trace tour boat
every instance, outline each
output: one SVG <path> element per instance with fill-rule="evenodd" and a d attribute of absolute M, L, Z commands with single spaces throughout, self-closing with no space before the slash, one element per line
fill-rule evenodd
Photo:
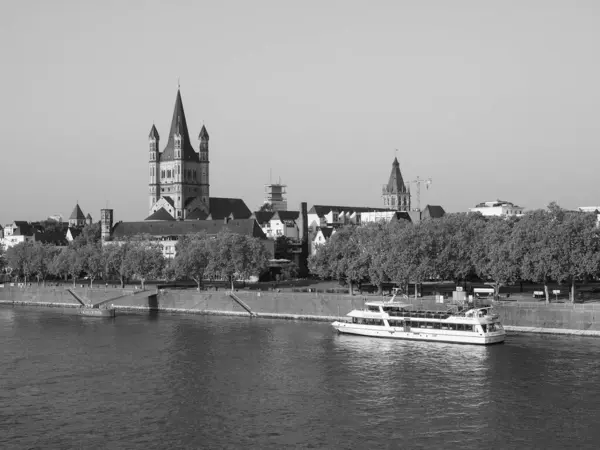
<path fill-rule="evenodd" d="M 493 313 L 492 307 L 476 307 L 466 310 L 454 312 L 448 311 L 437 311 L 413 310 L 412 305 L 399 302 L 393 298 L 389 301 L 365 301 L 365 309 L 352 311 L 346 315 L 352 319 L 348 322 L 336 321 L 331 324 L 339 333 L 343 333 L 375 337 L 381 337 L 398 339 L 419 340 L 485 345 L 503 342 L 505 338 L 505 331 L 499 320 L 498 315 Z"/>
<path fill-rule="evenodd" d="M 95 308 L 87 306 L 81 306 L 78 311 L 80 315 L 88 317 L 116 317 L 115 308 Z"/>

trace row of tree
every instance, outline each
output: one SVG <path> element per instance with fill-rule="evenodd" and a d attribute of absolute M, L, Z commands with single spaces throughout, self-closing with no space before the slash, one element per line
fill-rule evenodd
<path fill-rule="evenodd" d="M 89 229 L 64 248 L 38 242 L 27 241 L 9 248 L 3 258 L 0 252 L 0 261 L 4 261 L 6 267 L 12 277 L 22 279 L 27 283 L 30 279 L 36 279 L 38 283 L 44 283 L 50 275 L 66 281 L 70 278 L 74 284 L 83 274 L 88 278 L 92 287 L 96 279 L 118 278 L 122 288 L 128 280 L 134 279 L 139 281 L 143 290 L 147 280 L 166 280 L 187 279 L 194 280 L 201 287 L 202 280 L 208 277 L 228 280 L 232 287 L 234 279 L 247 279 L 262 272 L 268 265 L 268 252 L 258 239 L 229 232 L 222 232 L 212 237 L 202 233 L 183 237 L 176 243 L 176 257 L 171 261 L 164 258 L 161 244 L 144 235 L 137 236 L 103 246 L 100 241 L 100 235 Z"/>
<path fill-rule="evenodd" d="M 552 203 L 547 210 L 532 211 L 519 218 L 484 217 L 479 214 L 450 214 L 440 219 L 426 220 L 414 225 L 404 221 L 389 223 L 372 223 L 364 226 L 344 227 L 337 232 L 309 258 L 309 268 L 312 273 L 324 278 L 331 278 L 347 283 L 351 294 L 356 284 L 367 282 L 380 287 L 386 282 L 393 282 L 407 290 L 409 281 L 417 284 L 427 280 L 451 280 L 457 283 L 476 277 L 494 286 L 496 299 L 501 286 L 518 281 L 528 281 L 543 284 L 547 303 L 549 299 L 548 285 L 551 281 L 570 284 L 570 299 L 574 302 L 576 282 L 598 276 L 600 272 L 600 230 L 597 226 L 595 214 L 566 211 Z"/>

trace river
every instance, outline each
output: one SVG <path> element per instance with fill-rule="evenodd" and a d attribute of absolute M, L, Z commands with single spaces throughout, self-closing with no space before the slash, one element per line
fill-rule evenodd
<path fill-rule="evenodd" d="M 167 315 L 122 315 L 113 320 L 75 316 L 73 310 L 0 306 L 0 447 L 13 449 L 86 448 L 160 449 L 164 448 L 259 449 L 459 448 L 464 449 L 514 448 L 597 448 L 600 436 L 596 415 L 600 409 L 600 339 L 511 333 L 504 344 L 488 347 L 388 340 L 336 335 L 328 324 L 233 317 Z"/>

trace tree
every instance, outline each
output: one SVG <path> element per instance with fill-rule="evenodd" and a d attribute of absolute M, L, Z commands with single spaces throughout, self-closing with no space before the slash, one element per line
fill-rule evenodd
<path fill-rule="evenodd" d="M 222 231 L 217 234 L 216 238 L 209 241 L 210 256 L 207 268 L 207 272 L 228 280 L 233 291 L 234 287 L 234 280 L 236 277 L 246 279 L 253 275 L 260 274 L 268 265 L 269 256 L 265 247 L 259 239 L 252 237 L 232 233 L 229 231 Z"/>
<path fill-rule="evenodd" d="M 259 208 L 259 212 L 273 212 L 273 207 L 271 203 L 270 202 L 266 202 Z"/>
<path fill-rule="evenodd" d="M 365 236 L 356 230 L 360 228 L 353 226 L 345 226 L 335 233 L 331 237 L 324 245 L 318 247 L 316 254 L 309 257 L 309 270 L 315 274 L 322 278 L 332 278 L 342 282 L 346 282 L 348 286 L 349 294 L 353 296 L 355 284 L 367 279 L 369 275 L 369 261 L 370 255 L 368 251 Z"/>
<path fill-rule="evenodd" d="M 64 278 L 65 282 L 67 280 L 69 273 L 69 253 L 68 248 L 63 248 L 54 254 L 49 266 L 50 273 L 60 278 Z"/>
<path fill-rule="evenodd" d="M 77 236 L 73 242 L 73 245 L 78 248 L 83 247 L 90 244 L 96 244 L 100 242 L 101 236 L 101 227 L 99 222 L 90 224 L 86 224 L 82 229 L 81 234 Z"/>
<path fill-rule="evenodd" d="M 292 260 L 293 258 L 291 238 L 282 235 L 277 237 L 275 241 L 275 259 L 285 259 Z"/>
<path fill-rule="evenodd" d="M 466 281 L 475 271 L 472 255 L 473 244 L 485 225 L 485 220 L 480 213 L 458 213 L 456 214 L 449 214 L 439 219 L 428 221 L 437 246 L 436 267 L 437 276 L 443 280 L 452 280 L 457 284 L 461 281 Z"/>
<path fill-rule="evenodd" d="M 558 223 L 552 213 L 542 210 L 536 210 L 525 214 L 515 225 L 513 232 L 514 245 L 513 249 L 517 260 L 520 261 L 520 268 L 521 278 L 537 283 L 543 283 L 546 303 L 550 302 L 549 290 L 548 285 L 552 276 L 555 271 L 559 256 L 559 244 L 562 238 L 558 229 Z"/>
<path fill-rule="evenodd" d="M 558 233 L 561 238 L 558 242 L 558 249 L 557 262 L 554 266 L 553 276 L 560 283 L 566 281 L 570 283 L 570 301 L 575 303 L 576 281 L 585 279 L 587 276 L 596 275 L 600 269 L 600 231 L 597 227 L 595 214 L 575 212 L 565 212 L 557 225 Z"/>
<path fill-rule="evenodd" d="M 34 242 L 32 248 L 32 270 L 37 279 L 38 284 L 39 286 L 40 280 L 45 286 L 45 281 L 47 277 L 51 272 L 51 267 L 52 261 L 56 253 L 56 246 L 45 244 L 38 242 Z"/>
<path fill-rule="evenodd" d="M 121 241 L 109 244 L 104 248 L 106 265 L 109 272 L 117 276 L 120 282 L 121 288 L 124 288 L 126 282 L 132 275 L 132 271 L 128 263 L 127 255 L 131 247 L 129 240 L 121 242 Z"/>
<path fill-rule="evenodd" d="M 8 266 L 12 269 L 12 273 L 24 279 L 25 284 L 29 278 L 34 275 L 35 271 L 34 262 L 34 243 L 30 241 L 24 241 L 8 249 L 6 255 Z"/>
<path fill-rule="evenodd" d="M 192 235 L 184 236 L 176 243 L 176 256 L 172 262 L 171 267 L 176 278 L 185 278 L 194 280 L 197 284 L 197 289 L 200 290 L 202 281 L 209 262 L 210 252 L 210 239 L 204 232 Z"/>
<path fill-rule="evenodd" d="M 90 282 L 90 288 L 93 288 L 93 283 L 96 278 L 100 277 L 106 268 L 106 261 L 102 246 L 100 243 L 95 243 L 91 242 L 78 249 L 78 251 L 82 259 L 82 268 L 88 275 Z"/>
<path fill-rule="evenodd" d="M 160 243 L 151 241 L 145 236 L 141 236 L 131 241 L 131 246 L 125 257 L 125 263 L 129 268 L 133 276 L 141 281 L 141 289 L 145 289 L 145 282 L 149 279 L 157 279 L 162 273 L 165 263 Z"/>
<path fill-rule="evenodd" d="M 487 220 L 482 232 L 478 234 L 477 238 L 474 244 L 473 259 L 474 266 L 479 277 L 485 280 L 491 280 L 491 283 L 494 288 L 494 298 L 498 299 L 499 291 L 500 287 L 516 279 L 519 273 L 519 268 L 520 262 L 515 257 L 519 254 L 513 250 L 515 243 L 513 239 L 512 232 L 514 221 L 499 217 L 492 217 Z"/>

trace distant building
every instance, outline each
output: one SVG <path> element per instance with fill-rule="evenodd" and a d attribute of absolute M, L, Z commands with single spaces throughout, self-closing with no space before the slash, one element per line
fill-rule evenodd
<path fill-rule="evenodd" d="M 499 200 L 494 201 L 483 202 L 478 204 L 473 208 L 468 209 L 471 212 L 478 212 L 485 216 L 519 216 L 523 215 L 524 208 L 516 205 L 510 202 Z"/>
<path fill-rule="evenodd" d="M 270 204 L 272 211 L 287 211 L 286 185 L 280 183 L 273 183 L 265 185 L 265 193 L 264 204 Z"/>
<path fill-rule="evenodd" d="M 331 227 L 323 227 L 318 230 L 315 235 L 311 242 L 311 247 L 310 251 L 311 255 L 315 255 L 317 253 L 318 247 L 325 244 L 331 237 L 336 232 L 335 228 Z"/>
<path fill-rule="evenodd" d="M 314 205 L 308 212 L 308 226 L 312 231 L 316 231 L 320 228 L 329 227 L 339 227 L 351 224 L 359 225 L 361 214 L 367 212 L 387 212 L 390 210 L 383 208 L 362 207 L 348 206 L 320 205 Z"/>
<path fill-rule="evenodd" d="M 0 240 L 0 244 L 5 250 L 18 244 L 25 242 L 40 242 L 46 244 L 50 244 L 58 246 L 63 246 L 67 245 L 67 240 L 65 232 L 63 228 L 53 229 L 48 232 L 40 222 L 15 221 L 5 226 L 3 230 L 3 236 Z"/>
<path fill-rule="evenodd" d="M 299 223 L 300 213 L 299 211 L 258 211 L 253 213 L 251 217 L 255 219 L 265 234 L 268 239 L 276 239 L 281 236 L 287 237 L 293 240 L 299 239 L 301 232 Z"/>
<path fill-rule="evenodd" d="M 405 184 L 402 176 L 397 158 L 394 158 L 392 166 L 392 170 L 387 184 L 383 185 L 382 190 L 382 195 L 384 207 L 389 210 L 404 211 L 410 211 L 411 207 L 411 196 L 409 187 Z"/>
<path fill-rule="evenodd" d="M 81 209 L 77 203 L 74 209 L 69 218 L 69 226 L 76 227 L 81 227 L 85 226 L 86 222 L 86 217 Z"/>

